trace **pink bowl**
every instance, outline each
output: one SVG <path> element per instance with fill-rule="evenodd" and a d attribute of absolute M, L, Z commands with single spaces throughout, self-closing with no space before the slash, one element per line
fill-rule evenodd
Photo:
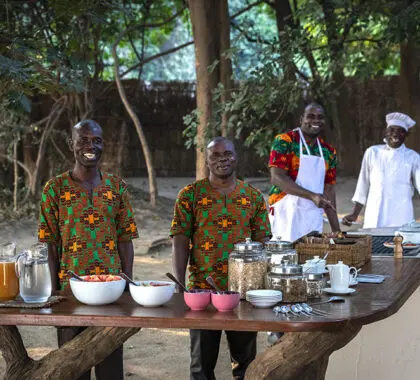
<path fill-rule="evenodd" d="M 221 292 L 221 294 L 213 293 L 211 295 L 211 300 L 215 308 L 220 312 L 227 312 L 231 311 L 238 306 L 240 299 L 240 295 L 238 292 L 228 291 L 224 291 L 226 292 Z"/>
<path fill-rule="evenodd" d="M 206 309 L 210 302 L 211 298 L 211 292 L 212 291 L 203 289 L 203 290 L 199 289 L 197 290 L 191 290 L 187 293 L 184 292 L 184 299 L 185 303 L 189 306 L 191 310 L 196 311 L 201 311 Z"/>

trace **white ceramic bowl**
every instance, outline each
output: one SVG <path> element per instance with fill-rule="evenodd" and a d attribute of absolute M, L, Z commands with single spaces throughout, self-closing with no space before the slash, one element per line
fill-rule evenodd
<path fill-rule="evenodd" d="M 139 304 L 146 307 L 157 307 L 162 305 L 169 301 L 172 297 L 174 293 L 175 289 L 175 285 L 173 282 L 165 281 L 138 281 L 140 282 L 135 282 L 141 286 L 136 286 L 132 284 L 129 284 L 130 293 L 134 300 Z M 150 283 L 161 284 L 165 286 L 151 286 Z"/>
<path fill-rule="evenodd" d="M 119 299 L 123 292 L 127 281 L 123 279 L 117 281 L 101 282 L 83 282 L 71 277 L 70 282 L 70 287 L 76 299 L 81 302 L 88 305 L 104 305 L 112 303 Z M 83 278 L 87 276 L 80 276 Z"/>

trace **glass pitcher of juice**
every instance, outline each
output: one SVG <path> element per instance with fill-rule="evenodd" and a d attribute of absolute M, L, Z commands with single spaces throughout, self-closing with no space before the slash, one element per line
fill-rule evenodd
<path fill-rule="evenodd" d="M 13 243 L 6 243 L 2 242 L 4 243 L 0 243 L 0 301 L 10 300 L 15 299 L 19 292 L 19 282 L 15 270 L 16 245 Z"/>

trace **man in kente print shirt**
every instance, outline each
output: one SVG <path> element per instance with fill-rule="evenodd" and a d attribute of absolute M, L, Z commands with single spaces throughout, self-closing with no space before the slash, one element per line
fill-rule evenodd
<path fill-rule="evenodd" d="M 170 233 L 173 239 L 173 263 L 175 275 L 181 282 L 185 283 L 186 266 L 189 260 L 189 288 L 209 288 L 206 279 L 210 274 L 222 290 L 228 290 L 228 258 L 236 243 L 251 237 L 253 241 L 263 242 L 270 239 L 271 235 L 266 205 L 262 194 L 250 185 L 236 178 L 235 170 L 237 163 L 235 148 L 232 142 L 222 137 L 217 137 L 208 144 L 206 152 L 206 162 L 210 173 L 208 178 L 194 182 L 180 191 L 175 204 L 173 221 Z M 221 335 L 221 331 L 207 330 L 190 330 L 191 356 L 190 374 L 192 380 L 214 379 L 214 370 L 217 360 Z M 256 332 L 226 331 L 231 356 L 233 377 L 237 379 L 243 379 L 247 368 L 256 355 Z"/>
<path fill-rule="evenodd" d="M 75 165 L 73 169 L 49 180 L 42 193 L 39 222 L 39 241 L 48 243 L 48 256 L 53 289 L 69 289 L 69 276 L 67 271 L 71 270 L 80 275 L 103 274 L 117 274 L 123 272 L 132 277 L 134 253 L 132 239 L 139 237 L 129 197 L 126 183 L 120 177 L 99 170 L 99 161 L 104 147 L 101 127 L 93 120 L 84 120 L 74 126 L 69 144 L 75 159 Z M 94 368 L 97 380 L 114 380 L 123 379 L 123 347 L 121 346 Z M 72 339 L 85 329 L 77 327 L 59 327 L 57 331 L 59 347 Z M 90 370 L 78 378 L 84 380 L 90 379 Z"/>

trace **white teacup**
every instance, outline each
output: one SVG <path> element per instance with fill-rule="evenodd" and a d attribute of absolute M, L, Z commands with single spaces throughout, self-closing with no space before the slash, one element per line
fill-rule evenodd
<path fill-rule="evenodd" d="M 338 264 L 332 265 L 326 265 L 329 271 L 330 277 L 330 283 L 332 291 L 336 292 L 345 291 L 349 288 L 350 284 L 356 280 L 357 274 L 357 269 L 354 267 L 350 267 L 346 265 L 341 261 L 339 261 Z"/>

